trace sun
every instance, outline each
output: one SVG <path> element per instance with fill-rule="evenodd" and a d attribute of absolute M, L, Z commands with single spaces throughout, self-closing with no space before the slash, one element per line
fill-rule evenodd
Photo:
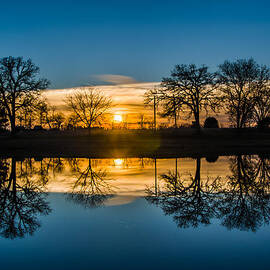
<path fill-rule="evenodd" d="M 114 117 L 114 121 L 118 122 L 122 122 L 122 116 L 118 114 L 115 114 Z"/>
<path fill-rule="evenodd" d="M 121 166 L 123 163 L 123 159 L 115 159 L 114 162 L 115 166 Z"/>

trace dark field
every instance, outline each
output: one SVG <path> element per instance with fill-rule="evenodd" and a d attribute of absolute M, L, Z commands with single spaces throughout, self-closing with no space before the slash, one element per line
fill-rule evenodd
<path fill-rule="evenodd" d="M 0 139 L 1 156 L 14 156 L 59 157 L 110 157 L 136 157 L 140 156 L 149 157 L 178 157 L 197 156 L 204 157 L 209 156 L 245 154 L 267 154 L 270 150 L 270 131 L 260 131 L 256 129 L 247 129 L 240 132 L 234 129 L 202 129 L 199 135 L 194 129 L 178 129 L 176 130 L 166 130 L 154 132 L 147 130 L 114 130 L 110 131 L 94 130 L 90 133 L 81 133 L 54 131 L 45 131 L 39 132 L 31 131 L 20 133 L 13 137 L 9 135 L 2 135 Z"/>

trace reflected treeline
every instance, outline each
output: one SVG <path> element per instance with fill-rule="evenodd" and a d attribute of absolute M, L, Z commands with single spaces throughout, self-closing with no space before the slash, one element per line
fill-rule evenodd
<path fill-rule="evenodd" d="M 104 204 L 106 200 L 112 197 L 112 187 L 109 185 L 106 170 L 99 166 L 99 161 L 90 159 L 86 160 L 84 159 L 42 158 L 37 157 L 33 158 L 20 158 L 0 159 L 0 235 L 4 237 L 13 239 L 27 235 L 32 235 L 41 225 L 38 217 L 42 215 L 48 215 L 51 211 L 47 200 L 46 185 L 58 175 L 65 175 L 70 176 L 69 173 L 72 172 L 72 182 L 70 187 L 72 191 L 66 194 L 69 199 L 75 202 L 91 208 L 100 206 Z"/>
<path fill-rule="evenodd" d="M 45 215 L 49 214 L 51 210 L 46 199 L 46 193 L 43 192 L 44 185 L 43 181 L 30 179 L 31 175 L 31 164 L 21 162 L 19 168 L 17 168 L 17 163 L 14 157 L 10 160 L 6 160 L 0 159 L 0 208 L 1 206 L 0 215 L 0 234 L 4 237 L 13 239 L 18 237 L 22 237 L 26 234 L 32 235 L 40 225 L 38 218 L 39 215 Z"/>
<path fill-rule="evenodd" d="M 87 207 L 94 208 L 103 205 L 107 199 L 113 197 L 112 192 L 112 188 L 108 182 L 110 180 L 107 176 L 106 170 L 101 168 L 93 168 L 93 164 L 91 164 L 95 161 L 89 158 L 88 161 L 87 166 L 81 166 L 80 161 L 78 158 L 69 159 L 69 163 L 72 170 L 75 174 L 77 178 L 72 189 L 72 192 L 67 194 L 68 199 L 72 200 L 77 203 L 81 204 Z"/>
<path fill-rule="evenodd" d="M 181 228 L 196 227 L 202 225 L 209 225 L 213 219 L 218 219 L 222 225 L 230 229 L 250 230 L 255 231 L 263 225 L 269 223 L 270 217 L 270 159 L 266 156 L 245 156 L 231 157 L 224 163 L 213 163 L 219 158 L 214 156 L 206 158 L 214 173 L 212 177 L 207 177 L 208 172 L 201 173 L 201 168 L 205 163 L 199 158 L 192 160 L 161 160 L 147 158 L 143 159 L 88 159 L 74 158 L 70 159 L 58 158 L 50 158 L 0 159 L 0 235 L 9 238 L 22 237 L 27 234 L 32 234 L 40 227 L 39 216 L 49 214 L 51 210 L 48 203 L 45 190 L 66 192 L 66 199 L 89 208 L 94 208 L 104 205 L 113 194 L 128 190 L 130 185 L 137 185 L 142 177 L 149 177 L 150 181 L 155 176 L 155 188 L 148 190 L 147 200 L 160 206 L 166 215 L 171 215 L 176 223 Z M 217 176 L 217 169 L 228 162 L 230 171 L 226 177 Z M 182 161 L 187 162 L 182 165 L 184 170 L 188 169 L 189 174 L 182 175 L 180 172 Z M 195 171 L 190 173 L 190 162 L 195 162 Z M 174 162 L 175 169 L 164 173 Z M 118 183 L 110 180 L 120 175 Z M 136 179 L 136 183 L 129 183 L 129 179 Z M 117 184 L 121 191 L 118 192 Z"/>
<path fill-rule="evenodd" d="M 163 184 L 162 189 L 157 190 L 147 189 L 148 195 L 146 200 L 161 207 L 166 215 L 171 215 L 179 228 L 195 227 L 210 224 L 212 219 L 217 218 L 222 222 L 220 223 L 230 229 L 248 230 L 255 231 L 264 224 L 268 224 L 270 217 L 270 199 L 269 195 L 270 179 L 270 158 L 261 156 L 240 156 L 229 158 L 231 174 L 225 179 L 218 177 L 201 179 L 201 158 L 196 158 L 196 167 L 194 175 L 187 178 L 174 171 L 169 171 L 168 173 L 159 175 Z"/>

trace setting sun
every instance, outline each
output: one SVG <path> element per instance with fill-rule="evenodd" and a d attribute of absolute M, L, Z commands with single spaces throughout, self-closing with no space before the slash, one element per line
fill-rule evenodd
<path fill-rule="evenodd" d="M 118 114 L 117 114 L 115 115 L 114 116 L 114 121 L 118 122 L 122 122 L 122 116 Z"/>
<path fill-rule="evenodd" d="M 115 159 L 114 161 L 114 165 L 117 166 L 121 166 L 123 163 L 123 159 Z"/>

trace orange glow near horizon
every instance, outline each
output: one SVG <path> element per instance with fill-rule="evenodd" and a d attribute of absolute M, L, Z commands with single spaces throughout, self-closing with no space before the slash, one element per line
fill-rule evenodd
<path fill-rule="evenodd" d="M 115 166 L 119 167 L 120 166 L 123 164 L 123 159 L 114 159 L 114 162 Z"/>
<path fill-rule="evenodd" d="M 122 115 L 118 114 L 115 114 L 114 117 L 114 121 L 118 122 L 122 122 L 123 120 Z"/>

